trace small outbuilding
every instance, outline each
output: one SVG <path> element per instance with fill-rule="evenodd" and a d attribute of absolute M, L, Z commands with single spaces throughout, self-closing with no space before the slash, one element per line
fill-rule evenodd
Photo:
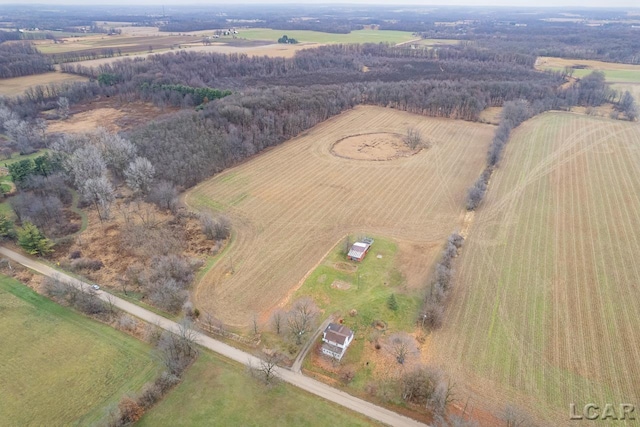
<path fill-rule="evenodd" d="M 358 261 L 359 262 L 363 260 L 369 250 L 371 246 L 374 242 L 374 240 L 370 238 L 365 238 L 361 241 L 355 242 L 352 246 L 347 255 L 348 260 Z"/>
<path fill-rule="evenodd" d="M 342 324 L 330 323 L 324 331 L 322 340 L 323 342 L 322 349 L 322 353 L 338 360 L 341 360 L 345 353 L 347 348 L 353 340 L 354 332 Z"/>

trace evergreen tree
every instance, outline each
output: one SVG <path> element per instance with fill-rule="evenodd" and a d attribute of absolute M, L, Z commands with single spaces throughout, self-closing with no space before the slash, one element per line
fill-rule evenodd
<path fill-rule="evenodd" d="M 18 244 L 31 255 L 46 255 L 53 252 L 54 243 L 45 237 L 44 235 L 35 225 L 28 221 L 26 221 L 23 226 L 17 230 Z"/>
<path fill-rule="evenodd" d="M 9 237 L 13 234 L 13 223 L 7 218 L 5 214 L 0 214 L 0 238 L 4 238 Z"/>
<path fill-rule="evenodd" d="M 388 308 L 394 311 L 396 311 L 398 308 L 398 304 L 396 299 L 395 294 L 391 294 L 388 299 L 387 302 L 387 304 Z"/>

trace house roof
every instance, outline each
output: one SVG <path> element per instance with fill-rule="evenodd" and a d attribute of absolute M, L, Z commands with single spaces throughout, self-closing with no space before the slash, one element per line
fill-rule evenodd
<path fill-rule="evenodd" d="M 322 346 L 322 348 L 327 350 L 335 354 L 340 354 L 340 355 L 344 354 L 344 353 L 346 349 L 332 345 L 328 343 L 324 343 Z"/>
<path fill-rule="evenodd" d="M 366 242 L 355 242 L 352 246 L 348 254 L 348 257 L 359 258 L 365 253 L 370 246 L 372 242 L 368 242 L 364 241 Z M 368 240 L 370 239 L 365 239 Z"/>
<path fill-rule="evenodd" d="M 342 345 L 344 345 L 348 337 L 353 336 L 353 331 L 343 325 L 334 323 L 330 323 L 325 330 L 324 340 L 332 342 Z"/>

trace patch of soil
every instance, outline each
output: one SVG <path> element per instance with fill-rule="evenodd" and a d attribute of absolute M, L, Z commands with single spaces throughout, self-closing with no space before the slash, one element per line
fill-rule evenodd
<path fill-rule="evenodd" d="M 350 264 L 346 262 L 338 262 L 333 264 L 333 267 L 338 270 L 346 272 L 355 272 L 357 269 L 357 265 Z"/>
<path fill-rule="evenodd" d="M 413 150 L 404 143 L 403 139 L 403 135 L 395 133 L 370 133 L 350 136 L 337 141 L 331 149 L 332 154 L 340 157 L 357 160 L 380 161 L 386 161 L 398 158 L 411 156 L 418 153 L 420 149 Z"/>
<path fill-rule="evenodd" d="M 330 287 L 341 290 L 347 290 L 351 288 L 351 284 L 347 282 L 339 280 L 334 280 Z"/>

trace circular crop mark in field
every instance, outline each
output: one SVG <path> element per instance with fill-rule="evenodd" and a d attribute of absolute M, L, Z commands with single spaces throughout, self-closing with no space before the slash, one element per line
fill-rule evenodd
<path fill-rule="evenodd" d="M 381 161 L 391 160 L 402 157 L 407 157 L 415 154 L 421 150 L 419 149 L 412 150 L 403 140 L 404 136 L 396 133 L 365 133 L 346 137 L 337 141 L 332 147 L 331 153 L 339 157 L 358 160 Z"/>

